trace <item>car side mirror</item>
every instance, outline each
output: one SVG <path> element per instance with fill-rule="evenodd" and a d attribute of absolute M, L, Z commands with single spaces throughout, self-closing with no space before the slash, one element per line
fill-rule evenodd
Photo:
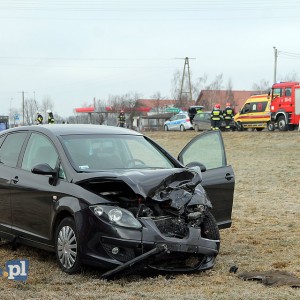
<path fill-rule="evenodd" d="M 45 163 L 43 164 L 39 164 L 33 167 L 31 171 L 32 173 L 42 175 L 48 175 L 55 176 L 57 173 L 57 171 L 49 166 L 49 164 Z"/>
<path fill-rule="evenodd" d="M 52 169 L 49 164 L 45 163 L 43 164 L 39 164 L 33 167 L 31 171 L 32 173 L 42 175 L 51 175 L 49 182 L 52 185 L 56 185 L 58 178 L 58 172 L 56 169 Z"/>
<path fill-rule="evenodd" d="M 203 164 L 199 162 L 191 162 L 186 165 L 187 168 L 197 167 L 200 167 L 201 172 L 205 172 L 206 170 L 206 166 Z"/>

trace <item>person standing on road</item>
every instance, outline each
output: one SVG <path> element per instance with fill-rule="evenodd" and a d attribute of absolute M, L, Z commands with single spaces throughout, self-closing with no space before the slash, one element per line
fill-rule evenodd
<path fill-rule="evenodd" d="M 227 102 L 226 105 L 226 107 L 223 112 L 223 117 L 225 121 L 225 130 L 228 131 L 230 130 L 230 123 L 233 118 L 234 112 L 233 114 L 233 110 L 229 102 Z"/>
<path fill-rule="evenodd" d="M 119 115 L 118 118 L 118 126 L 121 127 L 125 127 L 125 120 L 126 122 L 124 112 L 125 111 L 121 110 Z"/>
<path fill-rule="evenodd" d="M 55 120 L 54 122 L 54 117 L 52 111 L 51 110 L 47 110 L 48 116 L 48 124 L 54 124 Z"/>
<path fill-rule="evenodd" d="M 43 124 L 43 117 L 38 110 L 36 113 L 37 114 L 36 123 L 38 125 Z"/>
<path fill-rule="evenodd" d="M 222 112 L 220 108 L 220 104 L 216 103 L 211 113 L 211 129 L 214 130 L 218 130 L 220 126 L 220 122 L 222 117 Z"/>

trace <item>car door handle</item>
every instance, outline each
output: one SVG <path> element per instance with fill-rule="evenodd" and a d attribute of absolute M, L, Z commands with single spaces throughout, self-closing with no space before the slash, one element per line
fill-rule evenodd
<path fill-rule="evenodd" d="M 228 173 L 225 175 L 225 179 L 229 181 L 234 178 L 234 175 Z"/>
<path fill-rule="evenodd" d="M 19 179 L 18 176 L 14 176 L 16 177 L 12 178 L 12 182 L 15 184 L 18 183 Z"/>

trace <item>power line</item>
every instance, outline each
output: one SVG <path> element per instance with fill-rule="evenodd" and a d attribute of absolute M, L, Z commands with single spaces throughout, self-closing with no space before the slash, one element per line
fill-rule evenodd
<path fill-rule="evenodd" d="M 58 10 L 65 10 L 69 12 L 80 11 L 106 11 L 117 12 L 140 11 L 144 12 L 163 11 L 175 12 L 190 11 L 207 11 L 224 10 L 237 11 L 244 10 L 246 11 L 271 8 L 273 11 L 276 10 L 290 9 L 292 5 L 293 10 L 300 8 L 300 2 L 295 0 L 283 1 L 264 0 L 262 1 L 240 1 L 238 2 L 230 0 L 200 1 L 191 0 L 181 1 L 161 1 L 163 0 L 155 1 L 113 1 L 55 1 L 56 0 L 42 2 L 39 0 L 24 1 L 18 0 L 2 0 L 0 4 L 0 9 L 7 10 L 21 10 L 25 11 Z"/>
<path fill-rule="evenodd" d="M 298 53 L 283 51 L 278 51 L 279 53 L 285 56 L 293 58 L 300 58 L 300 54 Z"/>

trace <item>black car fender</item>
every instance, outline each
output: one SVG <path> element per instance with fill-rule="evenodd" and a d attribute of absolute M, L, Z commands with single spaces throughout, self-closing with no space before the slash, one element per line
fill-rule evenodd
<path fill-rule="evenodd" d="M 55 204 L 54 207 L 54 212 L 53 210 L 54 215 L 51 228 L 51 236 L 53 240 L 56 229 L 62 220 L 67 217 L 70 216 L 75 219 L 74 220 L 77 228 L 78 227 L 75 216 L 76 212 L 80 211 L 85 208 L 88 208 L 88 204 L 85 203 L 79 199 L 75 197 L 74 197 L 66 196 L 68 197 L 63 197 L 58 200 Z"/>

